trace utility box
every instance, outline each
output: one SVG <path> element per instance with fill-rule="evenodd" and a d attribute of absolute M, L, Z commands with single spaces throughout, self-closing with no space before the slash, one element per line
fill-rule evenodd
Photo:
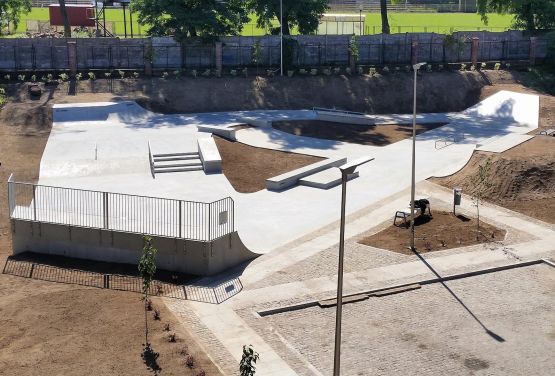
<path fill-rule="evenodd" d="M 454 205 L 460 205 L 461 203 L 461 201 L 462 189 L 457 187 L 453 189 L 453 195 Z"/>
<path fill-rule="evenodd" d="M 66 10 L 71 27 L 95 27 L 95 11 L 94 6 L 85 4 L 66 4 Z M 64 26 L 64 25 L 59 4 L 51 4 L 49 7 L 49 11 L 50 25 L 55 26 Z"/>

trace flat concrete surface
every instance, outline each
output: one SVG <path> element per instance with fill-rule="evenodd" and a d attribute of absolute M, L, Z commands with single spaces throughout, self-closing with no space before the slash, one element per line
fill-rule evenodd
<path fill-rule="evenodd" d="M 486 144 L 478 146 L 475 150 L 500 153 L 510 149 L 520 144 L 529 140 L 535 136 L 531 135 L 509 134 Z"/>
<path fill-rule="evenodd" d="M 261 191 L 250 194 L 237 193 L 222 174 L 206 175 L 202 171 L 162 174 L 153 179 L 150 173 L 147 144 L 149 140 L 155 152 L 188 152 L 196 149 L 197 138 L 205 137 L 206 133 L 198 131 L 197 125 L 225 126 L 242 121 L 246 116 L 266 121 L 301 119 L 315 119 L 314 111 L 247 111 L 203 114 L 163 115 L 148 112 L 133 102 L 54 105 L 53 129 L 41 160 L 40 184 L 208 202 L 231 196 L 236 202 L 235 218 L 236 228 L 248 248 L 259 253 L 266 253 L 331 223 L 339 219 L 340 187 L 322 190 L 299 186 L 280 192 Z M 524 134 L 538 127 L 539 96 L 503 91 L 460 113 L 443 115 L 421 114 L 422 119 L 430 117 L 435 121 L 443 116 L 451 120 L 448 125 L 420 134 L 417 138 L 417 161 L 416 180 L 421 181 L 432 176 L 442 176 L 454 173 L 465 165 L 476 146 L 510 134 Z M 326 157 L 346 157 L 350 160 L 364 156 L 373 156 L 375 160 L 359 169 L 360 177 L 350 182 L 348 189 L 347 213 L 351 214 L 410 186 L 411 140 L 406 140 L 383 147 L 366 146 L 292 135 L 269 128 L 250 128 L 237 131 L 238 141 L 254 146 Z M 455 134 L 465 134 L 464 140 L 437 150 L 434 141 Z"/>

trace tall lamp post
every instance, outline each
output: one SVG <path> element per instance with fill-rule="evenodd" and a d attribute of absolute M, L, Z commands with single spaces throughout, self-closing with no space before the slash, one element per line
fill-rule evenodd
<path fill-rule="evenodd" d="M 340 376 L 340 359 L 341 337 L 342 306 L 343 284 L 344 243 L 345 225 L 346 193 L 347 180 L 349 175 L 355 172 L 358 167 L 375 159 L 368 157 L 363 157 L 339 167 L 341 174 L 342 187 L 341 210 L 340 233 L 338 271 L 336 317 L 335 338 L 334 367 L 333 376 Z"/>
<path fill-rule="evenodd" d="M 411 221 L 410 225 L 411 229 L 411 235 L 410 248 L 413 252 L 415 249 L 415 236 L 414 227 L 415 205 L 415 152 L 416 130 L 416 117 L 417 79 L 417 72 L 422 66 L 427 63 L 423 62 L 413 65 L 414 77 L 413 102 L 413 118 L 412 151 L 412 168 L 411 191 Z"/>
<path fill-rule="evenodd" d="M 283 70 L 283 0 L 280 0 L 280 74 L 282 77 L 284 73 Z"/>
<path fill-rule="evenodd" d="M 362 35 L 363 35 L 363 28 L 362 15 L 363 7 L 362 2 L 359 6 L 359 26 L 360 30 L 359 34 Z"/>

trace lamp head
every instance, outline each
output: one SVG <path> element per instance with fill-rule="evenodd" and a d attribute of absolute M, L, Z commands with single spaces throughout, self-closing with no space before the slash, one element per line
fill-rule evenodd
<path fill-rule="evenodd" d="M 414 71 L 416 71 L 422 67 L 423 66 L 427 64 L 426 62 L 422 62 L 420 63 L 414 64 L 413 67 Z"/>

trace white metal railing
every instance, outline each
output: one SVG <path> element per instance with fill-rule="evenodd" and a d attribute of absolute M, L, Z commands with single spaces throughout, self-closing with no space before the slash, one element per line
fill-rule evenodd
<path fill-rule="evenodd" d="M 10 175 L 8 186 L 9 215 L 11 219 L 76 226 L 150 235 L 205 241 L 211 241 L 234 231 L 234 200 L 230 197 L 208 203 L 116 193 L 39 185 L 19 182 Z"/>
<path fill-rule="evenodd" d="M 466 136 L 464 133 L 460 133 L 462 134 L 456 134 L 435 140 L 435 149 L 441 149 L 451 145 L 460 141 L 464 140 Z"/>
<path fill-rule="evenodd" d="M 153 178 L 155 178 L 154 163 L 153 157 L 152 155 L 150 141 L 148 141 L 148 145 L 149 161 L 151 174 Z"/>
<path fill-rule="evenodd" d="M 329 112 L 333 113 L 351 115 L 366 116 L 366 114 L 359 112 L 336 109 L 333 109 L 317 107 L 313 107 L 313 111 L 318 112 Z"/>

